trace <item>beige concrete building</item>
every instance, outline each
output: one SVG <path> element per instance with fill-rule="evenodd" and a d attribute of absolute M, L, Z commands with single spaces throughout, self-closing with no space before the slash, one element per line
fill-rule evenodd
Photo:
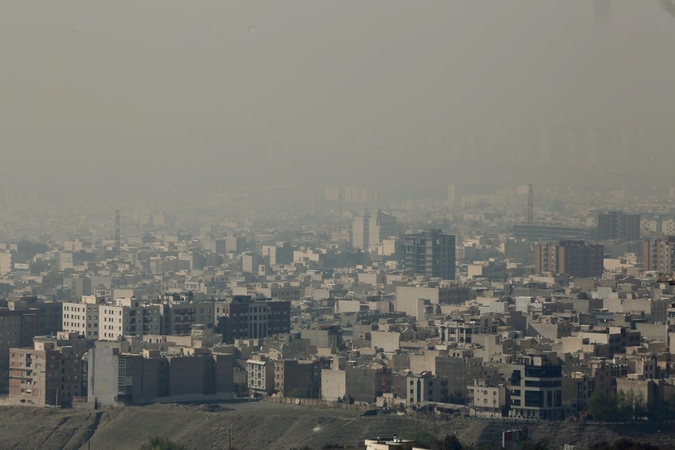
<path fill-rule="evenodd" d="M 506 408 L 507 393 L 506 389 L 503 385 L 497 386 L 489 386 L 482 380 L 476 380 L 472 385 L 466 386 L 469 393 L 471 409 L 471 415 L 486 417 L 502 417 Z"/>
<path fill-rule="evenodd" d="M 84 339 L 76 333 L 59 332 L 56 338 L 35 338 L 34 348 L 11 348 L 10 353 L 10 366 L 9 395 L 10 402 L 17 405 L 36 406 L 54 405 L 59 406 L 71 406 L 74 400 L 85 398 L 87 391 L 87 383 L 82 359 L 84 355 L 95 342 L 90 339 Z"/>

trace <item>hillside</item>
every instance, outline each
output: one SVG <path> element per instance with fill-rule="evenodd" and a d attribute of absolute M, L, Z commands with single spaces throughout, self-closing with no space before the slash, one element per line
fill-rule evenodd
<path fill-rule="evenodd" d="M 0 449 L 86 449 L 87 430 L 92 430 L 91 448 L 98 450 L 136 449 L 151 436 L 165 436 L 185 445 L 190 449 L 228 449 L 228 430 L 232 427 L 233 447 L 239 449 L 284 449 L 307 446 L 318 450 L 325 444 L 351 445 L 360 449 L 365 438 L 390 435 L 411 436 L 418 432 L 427 432 L 440 436 L 454 432 L 460 440 L 472 444 L 499 443 L 502 430 L 523 424 L 519 423 L 462 418 L 445 421 L 434 416 L 406 417 L 392 415 L 361 417 L 358 413 L 349 411 L 262 403 L 247 403 L 204 406 L 158 405 L 100 410 L 96 412 L 0 407 Z M 655 443 L 675 442 L 675 431 L 672 426 L 643 424 L 604 426 L 555 423 L 527 424 L 533 440 L 547 439 L 554 444 L 574 444 L 584 446 L 601 439 L 611 441 L 623 436 Z"/>

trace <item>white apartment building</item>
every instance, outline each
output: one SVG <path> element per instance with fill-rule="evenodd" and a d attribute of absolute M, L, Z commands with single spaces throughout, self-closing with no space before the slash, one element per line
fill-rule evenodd
<path fill-rule="evenodd" d="M 95 296 L 83 296 L 83 303 L 68 302 L 64 303 L 62 315 L 64 331 L 77 333 L 88 338 L 108 340 L 115 340 L 121 336 L 136 336 L 141 337 L 145 334 L 161 334 L 162 330 L 161 323 L 161 305 L 145 304 L 134 298 L 118 299 L 111 304 L 97 303 Z"/>
<path fill-rule="evenodd" d="M 113 304 L 100 306 L 100 335 L 101 339 L 110 340 L 115 340 L 121 336 L 136 336 L 141 337 L 145 334 L 161 334 L 161 324 L 160 305 L 144 304 L 139 300 L 135 298 L 122 298 L 115 300 Z"/>
<path fill-rule="evenodd" d="M 247 360 L 248 387 L 252 395 L 268 395 L 272 393 L 274 388 L 274 362 L 258 355 L 253 355 L 251 359 Z"/>
<path fill-rule="evenodd" d="M 100 306 L 97 304 L 73 302 L 64 302 L 62 312 L 63 331 L 76 333 L 87 338 L 99 338 L 99 310 Z"/>

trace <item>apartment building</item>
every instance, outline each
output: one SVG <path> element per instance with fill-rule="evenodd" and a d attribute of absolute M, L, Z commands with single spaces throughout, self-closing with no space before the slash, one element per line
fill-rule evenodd
<path fill-rule="evenodd" d="M 3 276 L 11 272 L 12 268 L 12 257 L 10 252 L 6 252 L 2 251 L 4 252 L 0 252 L 0 276 Z"/>
<path fill-rule="evenodd" d="M 62 330 L 62 302 L 51 300 L 41 299 L 36 296 L 12 297 L 8 302 L 8 309 L 12 311 L 28 310 L 37 311 L 39 319 L 39 326 L 40 334 L 45 335 L 56 335 L 57 332 Z"/>
<path fill-rule="evenodd" d="M 222 333 L 224 342 L 230 343 L 237 339 L 255 339 L 290 332 L 290 301 L 264 300 L 254 299 L 250 296 L 233 296 L 226 301 L 215 303 L 215 314 L 217 322 L 217 332 Z"/>
<path fill-rule="evenodd" d="M 669 274 L 675 271 L 675 236 L 666 236 L 662 238 L 645 240 L 642 244 L 642 265 L 644 270 L 653 271 L 657 271 L 661 273 Z"/>
<path fill-rule="evenodd" d="M 641 340 L 641 332 L 636 330 L 631 330 L 624 327 L 610 327 L 594 331 L 582 331 L 574 333 L 575 336 L 588 340 L 589 344 L 603 344 L 608 345 L 609 356 L 626 353 L 626 347 L 640 346 Z"/>
<path fill-rule="evenodd" d="M 290 396 L 320 398 L 320 384 L 321 368 L 310 361 L 287 360 L 279 360 L 274 362 L 274 389 L 276 393 L 282 396 Z"/>
<path fill-rule="evenodd" d="M 86 366 L 82 360 L 83 356 L 94 344 L 94 339 L 84 339 L 76 333 L 59 332 L 56 338 L 35 338 L 34 348 L 10 348 L 9 392 L 10 403 L 19 405 L 44 406 L 50 405 L 61 406 L 70 406 L 75 398 L 87 396 Z"/>
<path fill-rule="evenodd" d="M 115 406 L 196 401 L 223 400 L 231 398 L 233 390 L 233 355 L 215 352 L 205 348 L 184 347 L 176 354 L 164 355 L 158 350 L 144 350 L 140 353 L 130 352 L 130 344 L 125 341 L 120 342 L 98 341 L 95 348 L 90 350 L 88 356 L 88 402 L 97 406 Z"/>
<path fill-rule="evenodd" d="M 97 303 L 71 302 L 64 302 L 62 308 L 62 315 L 63 331 L 71 333 L 78 333 L 78 335 L 89 338 L 99 338 L 99 309 L 100 305 Z"/>
<path fill-rule="evenodd" d="M 426 232 L 417 234 L 406 234 L 401 237 L 402 268 L 416 274 L 447 280 L 454 280 L 456 275 L 455 246 L 456 239 L 454 235 L 447 235 L 438 230 L 431 230 Z"/>
<path fill-rule="evenodd" d="M 10 349 L 20 347 L 32 347 L 34 336 L 39 335 L 39 320 L 37 311 L 27 310 L 20 310 L 12 311 L 4 309 L 0 309 L 0 376 L 6 377 L 10 366 L 9 361 Z"/>
<path fill-rule="evenodd" d="M 495 315 L 486 315 L 484 316 L 467 318 L 447 321 L 440 325 L 441 342 L 450 343 L 472 343 L 473 336 L 481 334 L 496 334 L 499 326 L 499 318 Z"/>
<path fill-rule="evenodd" d="M 273 282 L 275 283 L 266 283 L 259 286 L 256 286 L 255 291 L 267 298 L 278 300 L 295 301 L 300 301 L 302 291 L 298 283 L 285 282 L 281 283 Z"/>
<path fill-rule="evenodd" d="M 533 355 L 518 358 L 517 364 L 508 365 L 508 377 L 510 393 L 510 405 L 509 416 L 519 418 L 560 420 L 565 415 L 562 400 L 562 365 L 554 364 L 549 361 L 546 355 Z"/>
<path fill-rule="evenodd" d="M 213 328 L 217 320 L 216 313 L 216 303 L 208 301 L 201 302 L 173 302 L 165 303 L 160 312 L 163 317 L 163 324 L 160 324 L 160 328 L 165 334 L 188 335 L 191 329 L 194 324 L 202 324 L 209 328 Z M 154 323 L 154 311 L 150 308 L 148 313 Z"/>
<path fill-rule="evenodd" d="M 301 338 L 309 340 L 311 344 L 319 348 L 341 349 L 343 345 L 343 333 L 340 326 L 329 324 L 320 325 L 311 329 L 307 329 L 301 330 Z"/>
<path fill-rule="evenodd" d="M 497 386 L 492 386 L 488 384 L 483 380 L 475 380 L 473 384 L 466 387 L 469 393 L 471 409 L 471 414 L 483 417 L 502 417 L 505 412 L 507 404 L 507 392 L 505 386 L 501 385 Z"/>
<path fill-rule="evenodd" d="M 368 250 L 371 246 L 380 244 L 384 238 L 398 236 L 400 229 L 397 220 L 394 216 L 379 211 L 373 214 L 366 212 L 353 218 L 352 229 L 352 246 L 356 249 Z"/>
<path fill-rule="evenodd" d="M 639 214 L 630 214 L 619 211 L 609 211 L 609 212 L 598 214 L 597 220 L 598 228 L 598 240 L 612 240 L 619 239 L 632 241 L 636 241 L 640 239 L 641 217 Z"/>
<path fill-rule="evenodd" d="M 604 269 L 604 246 L 589 244 L 583 241 L 562 240 L 557 242 L 545 244 L 535 244 L 535 274 L 540 275 L 546 273 L 584 278 L 592 278 L 602 276 Z"/>
<path fill-rule="evenodd" d="M 271 265 L 282 265 L 291 264 L 293 261 L 293 254 L 295 249 L 289 243 L 285 242 L 286 243 L 278 243 L 275 245 L 262 245 L 260 252 L 265 259 L 266 264 Z"/>
<path fill-rule="evenodd" d="M 251 396 L 260 395 L 271 395 L 275 389 L 275 362 L 261 355 L 253 355 L 247 362 L 248 387 Z"/>
<path fill-rule="evenodd" d="M 100 339 L 114 340 L 122 336 L 134 336 L 141 337 L 146 334 L 162 334 L 162 306 L 157 304 L 146 304 L 135 298 L 124 298 L 120 299 L 116 299 L 113 304 L 100 305 L 99 309 L 100 315 Z"/>
<path fill-rule="evenodd" d="M 448 381 L 442 378 L 436 377 L 429 372 L 424 372 L 418 375 L 410 375 L 405 377 L 405 392 L 399 393 L 399 396 L 404 399 L 407 405 L 413 405 L 428 402 L 446 402 L 449 395 L 448 386 Z"/>

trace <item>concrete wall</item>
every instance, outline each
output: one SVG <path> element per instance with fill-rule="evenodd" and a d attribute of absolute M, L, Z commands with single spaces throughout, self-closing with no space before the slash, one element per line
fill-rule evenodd
<path fill-rule="evenodd" d="M 420 355 L 410 354 L 409 357 L 409 367 L 413 374 L 419 374 L 426 371 L 436 375 L 436 354 L 424 354 Z"/>
<path fill-rule="evenodd" d="M 386 352 L 394 352 L 400 348 L 400 333 L 396 332 L 371 331 L 371 348 L 377 348 L 382 349 Z"/>
<path fill-rule="evenodd" d="M 99 342 L 96 347 L 89 350 L 88 357 L 88 402 L 92 402 L 102 406 L 114 406 L 118 404 L 115 398 L 118 394 L 118 357 L 115 353 L 119 351 L 112 346 L 107 346 L 103 345 Z"/>
<path fill-rule="evenodd" d="M 203 394 L 204 366 L 202 357 L 167 357 L 170 367 L 169 372 L 170 396 L 180 396 L 198 394 Z"/>
<path fill-rule="evenodd" d="M 338 398 L 342 398 L 346 393 L 346 372 L 342 370 L 323 369 L 321 372 L 321 398 L 324 400 L 333 401 L 337 401 Z"/>
<path fill-rule="evenodd" d="M 161 365 L 161 358 L 152 358 L 150 359 L 143 359 L 142 365 L 143 367 L 142 385 L 143 389 L 142 390 L 143 394 L 142 399 L 144 403 L 151 403 L 156 402 L 160 393 L 159 385 L 160 381 Z"/>
<path fill-rule="evenodd" d="M 642 337 L 667 342 L 667 325 L 663 324 L 639 323 L 635 323 L 636 330 L 641 332 Z"/>

